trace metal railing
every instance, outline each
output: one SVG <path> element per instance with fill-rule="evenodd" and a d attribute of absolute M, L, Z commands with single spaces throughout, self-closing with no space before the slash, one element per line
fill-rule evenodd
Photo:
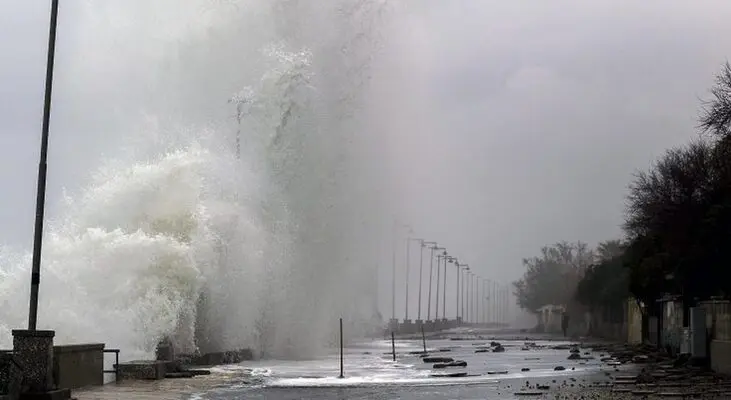
<path fill-rule="evenodd" d="M 103 373 L 111 373 L 115 374 L 115 380 L 118 380 L 119 376 L 119 356 L 120 350 L 118 349 L 104 349 L 103 352 L 106 353 L 114 353 L 115 355 L 115 362 L 113 365 L 113 369 L 109 370 L 103 370 Z"/>

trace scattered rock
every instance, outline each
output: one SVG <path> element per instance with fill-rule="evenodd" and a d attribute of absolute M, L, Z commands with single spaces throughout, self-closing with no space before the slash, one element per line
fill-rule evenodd
<path fill-rule="evenodd" d="M 644 364 L 648 362 L 649 361 L 649 357 L 646 355 L 637 355 L 632 358 L 632 362 L 636 364 Z"/>
<path fill-rule="evenodd" d="M 447 363 L 438 363 L 433 365 L 433 368 L 438 369 L 446 368 L 451 367 L 466 367 L 467 365 L 466 361 L 460 360 L 456 361 L 455 361 Z"/>
<path fill-rule="evenodd" d="M 454 361 L 454 359 L 449 357 L 426 357 L 422 360 L 426 363 L 449 363 Z"/>
<path fill-rule="evenodd" d="M 431 377 L 439 378 L 443 378 L 450 377 L 448 378 L 461 377 L 466 377 L 468 376 L 467 372 L 453 372 L 455 373 L 437 374 L 432 374 Z"/>

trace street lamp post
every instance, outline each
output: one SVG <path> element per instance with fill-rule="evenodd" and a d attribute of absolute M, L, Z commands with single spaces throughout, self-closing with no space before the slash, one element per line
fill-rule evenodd
<path fill-rule="evenodd" d="M 468 270 L 466 275 L 466 279 L 465 286 L 467 288 L 465 296 L 466 306 L 466 316 L 467 316 L 466 320 L 469 324 L 470 323 L 472 322 L 471 318 L 470 309 L 470 304 L 469 300 L 471 293 L 471 284 L 470 286 L 471 278 L 472 274 L 473 274 L 471 270 Z"/>
<path fill-rule="evenodd" d="M 480 276 L 475 275 L 474 279 L 472 279 L 472 284 L 474 288 L 474 290 L 472 293 L 472 320 L 476 322 L 477 322 L 477 305 L 475 300 L 477 299 L 477 280 Z"/>
<path fill-rule="evenodd" d="M 487 324 L 487 303 L 490 299 L 490 295 L 487 291 L 487 279 L 486 279 L 482 281 L 482 319 L 483 323 Z"/>
<path fill-rule="evenodd" d="M 495 323 L 499 323 L 499 319 L 497 303 L 498 296 L 497 293 L 497 283 L 494 281 L 492 281 L 492 291 L 494 299 L 491 306 L 493 313 L 493 318 Z"/>
<path fill-rule="evenodd" d="M 442 308 L 443 308 L 442 318 L 445 323 L 446 323 L 447 319 L 446 314 L 446 300 L 447 278 L 447 258 L 450 257 L 445 254 L 443 258 L 444 263 L 443 290 Z"/>
<path fill-rule="evenodd" d="M 479 287 L 479 280 L 482 279 L 480 276 L 477 276 L 474 281 L 475 289 L 475 294 L 473 300 L 475 305 L 474 310 L 474 318 L 476 323 L 479 324 L 480 320 L 479 315 L 479 306 L 480 308 L 479 301 L 480 294 Z"/>
<path fill-rule="evenodd" d="M 437 273 L 436 292 L 435 301 L 436 299 L 435 318 L 435 322 L 439 322 L 439 313 L 438 315 L 439 308 L 440 286 L 441 264 L 442 258 L 446 258 L 447 254 L 446 249 L 442 254 L 437 255 Z"/>
<path fill-rule="evenodd" d="M 36 208 L 32 262 L 28 331 L 35 331 L 37 326 L 38 299 L 40 279 L 40 269 L 42 246 L 47 174 L 47 161 L 52 93 L 57 23 L 59 0 L 52 0 L 48 45 L 44 101 L 40 156 L 37 185 Z"/>
<path fill-rule="evenodd" d="M 431 251 L 430 260 L 430 265 L 429 284 L 428 293 L 427 316 L 427 321 L 430 321 L 431 315 L 431 304 L 433 280 L 433 269 L 434 251 L 443 250 L 445 249 L 436 245 L 436 243 L 430 247 Z"/>
<path fill-rule="evenodd" d="M 460 290 L 460 280 L 463 280 L 463 269 L 469 269 L 469 264 L 463 263 L 465 264 L 457 264 L 457 273 L 458 271 L 457 280 L 458 285 L 457 290 L 457 302 L 458 324 L 461 324 L 464 320 L 464 299 L 463 301 L 464 295 L 463 296 L 464 288 L 464 282 L 462 282 L 461 293 Z"/>
<path fill-rule="evenodd" d="M 52 0 L 51 4 L 45 81 L 44 100 L 42 121 L 41 144 L 39 156 L 33 246 L 31 268 L 28 325 L 28 330 L 13 330 L 13 353 L 17 359 L 22 360 L 22 367 L 25 372 L 20 396 L 31 394 L 41 397 L 66 398 L 70 397 L 69 389 L 58 389 L 52 379 L 54 370 L 53 341 L 56 332 L 49 330 L 37 330 L 40 277 L 47 179 L 47 165 L 52 95 L 56 40 L 56 35 L 58 23 L 59 0 Z"/>
<path fill-rule="evenodd" d="M 460 289 L 459 280 L 459 273 L 460 265 L 458 259 L 455 257 L 450 257 L 449 262 L 454 264 L 456 268 L 455 280 L 456 282 L 456 292 L 455 315 L 455 323 L 459 323 L 459 287 Z"/>
<path fill-rule="evenodd" d="M 395 310 L 395 306 L 396 278 L 396 247 L 394 242 L 392 250 L 392 316 L 391 320 L 392 322 L 396 320 Z"/>
<path fill-rule="evenodd" d="M 407 228 L 410 235 L 411 233 L 411 228 L 407 225 L 399 224 L 398 220 L 394 219 L 393 223 L 392 252 L 392 317 L 390 323 L 390 327 L 391 331 L 398 330 L 398 321 L 396 318 L 396 273 L 396 249 L 398 241 L 397 237 L 399 228 Z"/>
<path fill-rule="evenodd" d="M 422 289 L 423 283 L 422 285 L 423 269 L 423 251 L 427 244 L 435 247 L 436 243 L 434 242 L 426 242 L 422 240 L 420 246 L 420 254 L 419 285 L 418 296 L 417 319 L 417 324 L 421 325 L 424 322 L 421 318 L 422 294 Z"/>
<path fill-rule="evenodd" d="M 405 290 L 405 312 L 404 323 L 407 324 L 409 323 L 409 283 L 410 261 L 410 242 L 415 241 L 422 243 L 424 239 L 412 238 L 407 238 L 406 243 L 406 267 Z"/>

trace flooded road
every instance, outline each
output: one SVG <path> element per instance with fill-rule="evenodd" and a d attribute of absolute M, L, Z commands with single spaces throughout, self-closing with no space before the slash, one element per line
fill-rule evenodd
<path fill-rule="evenodd" d="M 455 332 L 452 337 L 428 341 L 427 348 L 430 356 L 446 357 L 467 362 L 467 366 L 435 369 L 432 363 L 426 363 L 417 353 L 423 350 L 421 340 L 398 340 L 396 344 L 397 360 L 393 362 L 390 339 L 352 344 L 345 350 L 344 365 L 345 378 L 339 379 L 339 357 L 334 349 L 332 356 L 310 361 L 261 361 L 244 363 L 239 365 L 213 368 L 213 375 L 240 375 L 241 370 L 248 371 L 248 378 L 191 394 L 191 398 L 216 400 L 231 399 L 441 399 L 449 398 L 484 399 L 542 398 L 542 395 L 526 396 L 527 392 L 548 394 L 548 390 L 535 388 L 537 384 L 555 388 L 562 386 L 579 388 L 590 383 L 609 382 L 609 371 L 616 373 L 616 367 L 601 362 L 602 354 L 593 352 L 589 349 L 581 349 L 581 360 L 568 360 L 570 342 L 532 340 L 526 347 L 526 340 L 511 340 L 504 337 L 483 335 L 482 339 L 468 332 Z M 498 341 L 504 348 L 505 352 L 493 352 L 490 341 Z M 459 373 L 466 376 L 452 377 L 444 375 Z M 555 371 L 556 367 L 565 367 L 564 371 Z"/>

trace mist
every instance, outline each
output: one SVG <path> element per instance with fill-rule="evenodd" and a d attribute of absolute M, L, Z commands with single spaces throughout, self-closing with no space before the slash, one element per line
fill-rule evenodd
<path fill-rule="evenodd" d="M 142 2 L 64 2 L 61 12 L 49 166 L 49 218 L 64 216 L 64 194 L 81 194 L 104 159 L 131 160 L 172 143 L 173 132 L 210 130 L 219 133 L 216 146 L 232 144 L 236 129 L 235 110 L 227 100 L 277 66 L 276 60 L 262 56 L 262 48 L 288 39 L 286 51 L 310 50 L 318 116 L 349 115 L 353 118 L 313 118 L 322 129 L 299 142 L 288 142 L 293 153 L 280 153 L 283 171 L 309 170 L 312 177 L 279 201 L 296 205 L 300 223 L 327 220 L 311 233 L 324 241 L 309 252 L 289 246 L 287 251 L 311 255 L 313 264 L 332 258 L 354 260 L 347 275 L 360 268 L 378 268 L 378 308 L 386 318 L 391 314 L 390 283 L 394 219 L 410 226 L 414 236 L 437 241 L 481 276 L 506 283 L 522 275 L 521 258 L 535 254 L 541 246 L 561 240 L 581 240 L 591 244 L 619 236 L 626 188 L 633 172 L 644 168 L 667 148 L 695 136 L 700 101 L 731 46 L 731 5 L 719 0 L 700 7 L 678 1 L 515 2 L 433 1 L 385 2 L 366 17 L 341 18 L 340 3 L 317 7 L 295 2 L 279 2 L 283 11 L 256 1 Z M 0 183 L 4 189 L 0 211 L 0 242 L 22 252 L 31 247 L 48 9 L 40 3 L 4 0 L 5 8 L 14 11 L 0 15 L 0 36 L 14 39 L 0 41 L 0 94 L 8 105 L 0 109 Z M 259 181 L 261 143 L 244 142 L 252 185 L 261 185 L 252 203 L 271 202 L 276 190 Z M 397 317 L 403 317 L 404 242 L 407 232 L 397 233 Z M 372 23 L 365 43 L 359 41 L 361 29 L 354 21 Z M 347 69 L 368 66 L 356 82 Z M 300 120 L 292 132 L 305 131 L 308 120 Z M 419 276 L 412 271 L 409 282 L 415 287 Z M 277 175 L 280 184 L 296 177 Z M 334 266 L 318 272 L 337 274 Z"/>

